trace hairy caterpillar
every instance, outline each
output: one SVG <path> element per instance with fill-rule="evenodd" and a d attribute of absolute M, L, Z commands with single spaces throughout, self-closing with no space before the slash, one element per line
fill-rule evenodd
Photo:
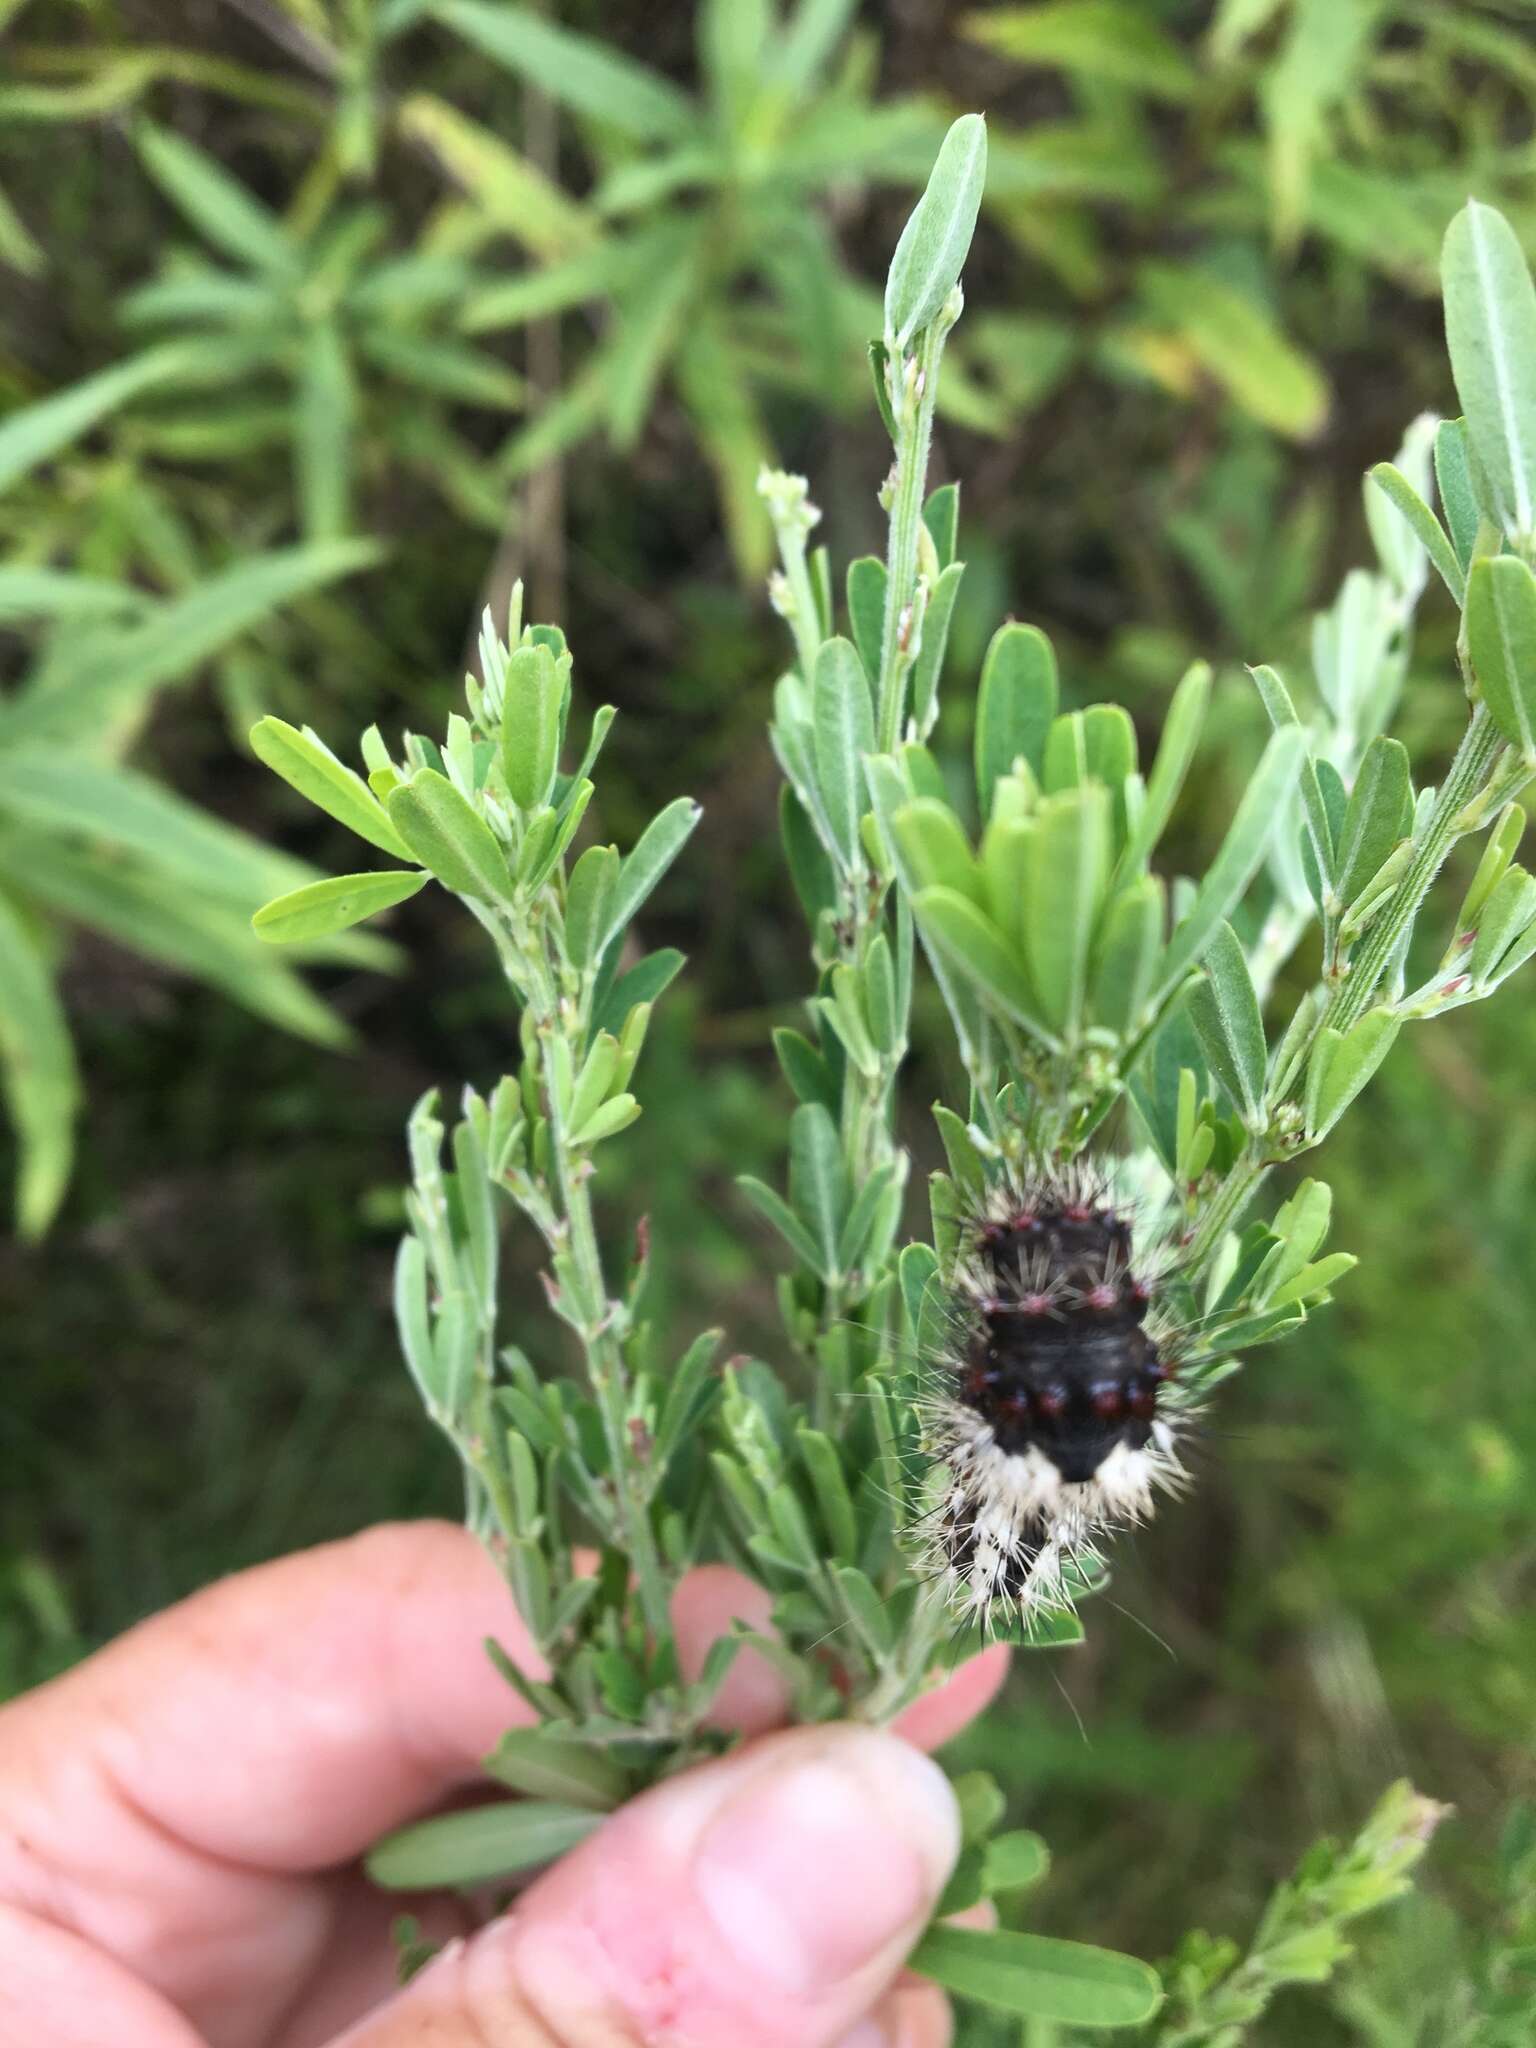
<path fill-rule="evenodd" d="M 930 1531 L 939 1570 L 954 1584 L 957 1601 L 988 1626 L 1010 1610 L 1023 1614 L 1065 1602 L 1101 1561 L 1097 1540 L 1105 1531 L 1145 1519 L 1159 1490 L 1172 1490 L 1184 1479 L 1176 1442 L 1188 1414 L 1174 1390 L 1179 1332 L 1160 1311 L 1159 1256 L 1136 1258 L 1131 1220 L 1103 1183 L 1081 1173 L 1039 1176 L 999 1192 L 985 1214 L 971 1220 L 954 1282 L 948 1342 L 936 1366 L 928 1413 L 929 1446 L 948 1477 Z"/>

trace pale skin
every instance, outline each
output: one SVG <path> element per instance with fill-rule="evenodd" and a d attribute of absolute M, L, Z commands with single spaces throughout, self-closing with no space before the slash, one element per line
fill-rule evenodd
<path fill-rule="evenodd" d="M 1002 1678 L 1003 1652 L 988 1651 L 911 1709 L 894 1733 L 853 1726 L 785 1729 L 782 1684 L 765 1660 L 741 1654 L 718 1704 L 723 1723 L 752 1738 L 728 1756 L 639 1797 L 487 1926 L 451 1900 L 404 1901 L 449 1949 L 401 1991 L 396 1987 L 388 1925 L 403 1904 L 369 1887 L 356 1860 L 378 1835 L 484 1784 L 479 1760 L 526 1711 L 479 1647 L 491 1635 L 528 1671 L 540 1668 L 497 1572 L 463 1530 L 434 1523 L 386 1527 L 228 1579 L 140 1626 L 74 1671 L 0 1711 L 0 2042 L 20 2048 L 594 2048 L 945 2048 L 951 2022 L 938 1992 L 901 1975 L 902 1960 L 930 1917 L 957 1851 L 956 1816 L 944 1776 L 923 1756 L 985 1706 Z M 733 1617 L 765 1625 L 768 1596 L 724 1568 L 703 1568 L 681 1587 L 673 1610 L 682 1662 L 692 1670 Z"/>

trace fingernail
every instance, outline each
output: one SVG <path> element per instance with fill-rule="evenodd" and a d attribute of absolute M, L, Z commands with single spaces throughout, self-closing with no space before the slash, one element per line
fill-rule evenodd
<path fill-rule="evenodd" d="M 697 1897 L 737 1961 L 780 1988 L 802 1994 L 823 1992 L 890 1953 L 893 1964 L 932 1909 L 958 1853 L 958 1822 L 952 1794 L 939 1767 L 892 1735 L 845 1726 L 784 1739 L 782 1758 L 763 1767 L 727 1802 L 701 1839 L 693 1867 Z"/>

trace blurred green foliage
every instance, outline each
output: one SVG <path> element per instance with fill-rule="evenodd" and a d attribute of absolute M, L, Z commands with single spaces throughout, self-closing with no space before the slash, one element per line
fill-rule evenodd
<path fill-rule="evenodd" d="M 235 873 L 260 836 L 322 866 L 337 849 L 229 740 L 259 706 L 305 721 L 430 719 L 463 661 L 467 623 L 521 571 L 583 652 L 590 686 L 618 705 L 604 834 L 624 840 L 667 790 L 695 788 L 707 817 L 646 938 L 692 954 L 691 979 L 647 1051 L 650 1112 L 626 1147 L 623 1226 L 654 1216 L 653 1314 L 769 1343 L 772 1257 L 730 1183 L 768 1168 L 786 1099 L 761 1049 L 802 981 L 799 935 L 783 914 L 765 722 L 778 638 L 752 583 L 764 543 L 749 479 L 766 445 L 808 472 L 844 535 L 873 534 L 880 449 L 860 362 L 882 256 L 952 106 L 989 109 L 993 170 L 939 470 L 965 468 L 967 578 L 950 658 L 974 674 L 983 622 L 1009 606 L 1048 627 L 1089 696 L 1120 695 L 1150 731 L 1191 654 L 1232 662 L 1291 650 L 1361 540 L 1359 478 L 1422 406 L 1449 402 L 1433 292 L 1440 231 L 1471 189 L 1536 238 L 1529 0 L 1067 0 L 976 9 L 761 8 L 511 7 L 466 0 L 263 0 L 191 14 L 157 0 L 0 0 L 0 551 L 0 930 L 29 948 L 56 1047 L 66 1011 L 88 1102 L 74 1192 L 42 1247 L 0 1246 L 5 1395 L 0 1510 L 0 1693 L 42 1677 L 138 1614 L 218 1572 L 387 1514 L 454 1510 L 454 1474 L 417 1425 L 387 1319 L 401 1101 L 448 1073 L 496 1071 L 501 998 L 474 951 L 422 905 L 398 913 L 419 968 L 395 986 L 355 954 L 258 991 L 233 934 L 278 878 Z M 1252 2040 L 1400 2048 L 1524 2040 L 1530 1856 L 1498 1841 L 1506 1808 L 1532 1786 L 1536 1279 L 1527 1251 L 1536 1191 L 1536 1023 L 1508 996 L 1452 1031 L 1431 1024 L 1391 1063 L 1329 1156 L 1339 1228 L 1362 1264 L 1341 1302 L 1239 1382 L 1201 1455 L 1198 1489 L 1127 1554 L 1082 1650 L 1028 1679 L 969 1745 L 1057 1850 L 1041 1923 L 1157 1955 L 1195 1921 L 1245 1941 L 1271 1888 L 1318 1831 L 1344 1832 L 1399 1773 L 1457 1807 L 1431 1862 L 1439 1895 L 1364 1937 L 1368 1965 L 1327 1995 L 1283 1993 Z M 172 613 L 208 618 L 251 569 L 319 547 L 332 568 L 146 660 Z M 558 105 L 529 87 L 515 25 L 584 39 Z M 1453 737 L 1462 709 L 1410 680 L 1403 717 L 1426 759 Z M 50 797 L 26 760 L 28 721 L 69 730 L 78 768 Z M 1258 751 L 1258 709 L 1218 683 L 1213 760 Z M 1453 621 L 1436 593 L 1420 628 L 1423 672 L 1445 672 Z M 1206 847 L 1231 798 L 1216 767 L 1186 826 Z M 248 1013 L 323 1034 L 346 1021 L 355 1050 L 317 1055 Z"/>

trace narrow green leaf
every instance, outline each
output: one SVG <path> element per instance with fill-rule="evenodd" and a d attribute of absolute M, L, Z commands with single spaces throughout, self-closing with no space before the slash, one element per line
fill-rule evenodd
<path fill-rule="evenodd" d="M 1030 980 L 1046 1022 L 1069 1039 L 1075 1037 L 1081 1023 L 1089 960 L 1108 878 L 1111 853 L 1111 818 L 1108 792 L 1098 783 L 1089 783 L 1043 800 L 1036 814 L 1028 854 L 1028 879 L 1024 902 L 1024 950 Z"/>
<path fill-rule="evenodd" d="M 1131 874 L 1151 856 L 1173 811 L 1197 747 L 1209 703 L 1212 675 L 1208 664 L 1197 662 L 1184 674 L 1174 692 L 1164 723 L 1141 811 L 1122 859 L 1122 870 Z"/>
<path fill-rule="evenodd" d="M 1341 903 L 1351 903 L 1379 869 L 1396 844 L 1411 828 L 1412 795 L 1408 756 L 1401 742 L 1379 734 L 1367 749 L 1357 773 L 1338 840 L 1336 893 Z"/>
<path fill-rule="evenodd" d="M 562 713 L 566 687 L 548 645 L 537 642 L 514 649 L 507 663 L 500 742 L 502 771 L 509 793 L 521 809 L 532 813 L 550 800 L 558 767 Z"/>
<path fill-rule="evenodd" d="M 0 890 L 0 1082 L 18 1145 L 16 1211 L 19 1234 L 28 1241 L 40 1238 L 54 1218 L 69 1181 L 80 1090 L 72 1042 L 54 979 L 40 946 L 7 895 Z"/>
<path fill-rule="evenodd" d="M 690 798 L 677 798 L 653 819 L 622 863 L 609 925 L 608 938 L 628 928 L 635 916 L 675 859 L 702 816 L 701 807 Z"/>
<path fill-rule="evenodd" d="M 418 893 L 430 877 L 423 870 L 399 871 L 384 870 L 329 878 L 306 885 L 269 902 L 253 915 L 252 924 L 259 936 L 272 943 L 287 943 L 324 937 L 358 923 Z"/>
<path fill-rule="evenodd" d="M 1370 480 L 1402 515 L 1427 554 L 1458 606 L 1464 601 L 1465 575 L 1452 543 L 1432 510 L 1397 467 L 1386 461 L 1373 466 L 1369 473 Z"/>
<path fill-rule="evenodd" d="M 603 1813 L 620 1803 L 629 1788 L 628 1773 L 606 1753 L 550 1727 L 509 1729 L 485 1761 L 484 1769 L 507 1788 L 526 1797 Z"/>
<path fill-rule="evenodd" d="M 249 740 L 256 757 L 320 809 L 370 843 L 396 858 L 409 858 L 406 845 L 391 824 L 386 811 L 359 775 L 342 763 L 309 728 L 299 729 L 270 714 L 253 726 Z"/>
<path fill-rule="evenodd" d="M 941 574 L 954 564 L 957 557 L 959 502 L 960 492 L 958 483 L 950 483 L 939 487 L 929 494 L 923 508 L 923 520 L 933 541 Z"/>
<path fill-rule="evenodd" d="M 737 1186 L 761 1215 L 775 1227 L 807 1270 L 828 1281 L 833 1277 L 833 1268 L 824 1265 L 822 1249 L 793 1211 L 778 1193 L 754 1176 L 737 1176 Z"/>
<path fill-rule="evenodd" d="M 1529 535 L 1536 524 L 1536 293 L 1524 256 L 1511 226 L 1497 210 L 1472 199 L 1447 228 L 1441 259 L 1447 342 L 1471 448 L 1494 497 L 1488 512 L 1507 534 Z"/>
<path fill-rule="evenodd" d="M 610 846 L 589 847 L 578 859 L 567 883 L 564 921 L 567 950 L 572 964 L 582 970 L 596 965 L 612 930 L 612 909 L 621 869 L 617 849 Z"/>
<path fill-rule="evenodd" d="M 351 465 L 351 433 L 355 402 L 354 378 L 339 323 L 323 320 L 312 325 L 302 348 L 296 412 L 296 463 L 305 538 L 312 542 L 335 540 L 345 533 L 350 522 Z"/>
<path fill-rule="evenodd" d="M 986 177 L 986 128 L 982 116 L 971 113 L 956 120 L 945 137 L 924 192 L 901 235 L 889 269 L 885 297 L 885 331 L 889 346 L 903 352 L 915 334 L 937 316 L 959 278 L 973 235 Z"/>
<path fill-rule="evenodd" d="M 926 796 L 904 806 L 891 817 L 891 831 L 914 890 L 936 887 L 951 889 L 981 906 L 987 897 L 975 858 L 958 820 L 946 804 Z"/>
<path fill-rule="evenodd" d="M 1285 815 L 1308 749 L 1305 733 L 1297 726 L 1274 730 L 1240 803 L 1222 845 L 1198 889 L 1192 905 L 1172 935 L 1160 980 L 1160 992 L 1171 990 L 1200 958 L 1216 926 L 1235 909 L 1264 856 L 1270 838 Z"/>
<path fill-rule="evenodd" d="M 413 856 L 457 894 L 495 901 L 510 898 L 512 885 L 505 853 L 487 824 L 452 782 L 432 768 L 421 768 L 390 795 L 386 808 L 391 822 Z"/>
<path fill-rule="evenodd" d="M 292 267 L 295 251 L 278 218 L 213 158 L 176 133 L 140 121 L 134 131 L 134 142 L 149 174 L 193 226 L 224 255 L 259 270 L 278 271 Z"/>
<path fill-rule="evenodd" d="M 977 705 L 975 733 L 975 766 L 979 809 L 983 822 L 990 816 L 995 782 L 1010 771 L 1016 758 L 1027 759 L 1038 780 L 1042 773 L 1046 739 L 1056 713 L 1058 697 L 1057 671 L 1052 645 L 1040 629 L 1010 622 L 996 632 L 985 657 Z"/>
<path fill-rule="evenodd" d="M 820 1103 L 802 1104 L 791 1116 L 789 1143 L 789 1203 L 817 1248 L 816 1269 L 826 1277 L 838 1274 L 838 1250 L 847 1208 L 847 1181 L 838 1129 L 830 1113 Z"/>
<path fill-rule="evenodd" d="M 853 868 L 859 857 L 859 821 L 865 807 L 864 758 L 874 750 L 874 716 L 869 682 L 855 646 L 843 637 L 824 640 L 817 655 L 812 690 L 813 748 L 818 788 L 835 838 L 846 865 Z"/>
<path fill-rule="evenodd" d="M 147 390 L 175 382 L 183 373 L 193 351 L 183 344 L 171 341 L 117 363 L 53 395 L 9 412 L 0 423 L 0 493 L 24 475 L 91 430 L 98 422 Z"/>
<path fill-rule="evenodd" d="M 112 638 L 111 656 L 72 678 L 68 689 L 29 690 L 0 706 L 0 736 L 7 743 L 58 736 L 96 738 L 117 720 L 127 718 L 154 689 L 185 678 L 273 613 L 333 581 L 375 564 L 380 552 L 372 543 L 349 540 L 294 548 L 255 556 L 204 582 Z"/>
<path fill-rule="evenodd" d="M 886 566 L 875 556 L 864 556 L 850 562 L 846 576 L 847 604 L 851 636 L 868 676 L 872 681 L 879 673 L 887 578 Z"/>
<path fill-rule="evenodd" d="M 1192 992 L 1188 1012 L 1214 1073 L 1222 1080 L 1233 1102 L 1251 1127 L 1257 1128 L 1263 1121 L 1267 1050 L 1260 1008 L 1243 949 L 1229 923 L 1221 922 L 1214 932 L 1204 954 L 1205 979 Z"/>
<path fill-rule="evenodd" d="M 771 1035 L 782 1070 L 799 1102 L 819 1102 L 833 1112 L 838 1108 L 837 1093 L 828 1064 L 803 1035 L 787 1027 L 776 1027 Z"/>
<path fill-rule="evenodd" d="M 528 8 L 482 0 L 432 0 L 431 11 L 437 19 L 497 62 L 576 111 L 619 132 L 643 140 L 675 138 L 692 130 L 698 121 L 688 97 L 661 74 L 618 54 L 607 42 L 550 24 Z"/>
<path fill-rule="evenodd" d="M 1523 561 L 1512 555 L 1484 556 L 1473 563 L 1468 579 L 1465 623 L 1468 647 L 1475 675 L 1490 715 L 1501 733 L 1530 761 L 1536 761 L 1536 579 Z"/>
<path fill-rule="evenodd" d="M 364 1860 L 369 1879 L 387 1889 L 420 1890 L 485 1884 L 554 1862 L 599 1827 L 602 1816 L 589 1807 L 542 1801 L 517 1800 L 439 1816 L 413 1824 L 383 1838 Z"/>
<path fill-rule="evenodd" d="M 1327 1133 L 1369 1081 L 1390 1049 L 1400 1027 L 1400 1020 L 1387 1005 L 1372 1009 L 1344 1035 L 1327 1026 L 1321 1031 L 1309 1062 L 1305 1102 L 1306 1127 L 1310 1136 L 1318 1139 Z"/>
<path fill-rule="evenodd" d="M 955 1994 L 1022 2017 L 1088 2027 L 1124 2027 L 1142 2024 L 1157 2010 L 1163 1994 L 1155 1971 L 1139 1960 L 1099 1948 L 1038 1935 L 932 1925 L 908 1959 L 909 1968 Z"/>
<path fill-rule="evenodd" d="M 1471 565 L 1481 514 L 1472 477 L 1465 422 L 1458 419 L 1442 421 L 1437 431 L 1434 447 L 1434 464 L 1437 489 L 1459 565 L 1464 571 Z"/>
<path fill-rule="evenodd" d="M 969 898 L 941 885 L 921 890 L 912 900 L 917 921 L 948 963 L 979 991 L 986 1002 L 1000 1011 L 1009 1021 L 1023 1026 L 1053 1045 L 1057 1041 L 1042 1020 L 1021 958 L 999 929 Z"/>
<path fill-rule="evenodd" d="M 952 616 L 964 573 L 965 564 L 956 562 L 944 569 L 930 595 L 923 614 L 919 649 L 913 668 L 911 716 L 917 733 L 924 736 L 929 732 L 936 714 L 936 701 Z"/>

